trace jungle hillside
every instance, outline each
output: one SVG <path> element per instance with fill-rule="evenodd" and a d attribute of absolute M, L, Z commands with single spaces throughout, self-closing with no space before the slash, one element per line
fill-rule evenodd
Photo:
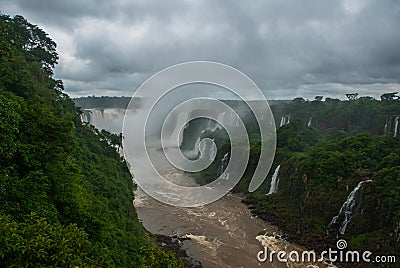
<path fill-rule="evenodd" d="M 44 31 L 21 16 L 11 17 L 0 13 L 0 232 L 0 267 L 183 267 L 183 263 L 172 254 L 164 252 L 156 246 L 154 240 L 139 223 L 136 212 L 132 204 L 134 185 L 126 164 L 117 151 L 121 144 L 121 137 L 104 131 L 100 132 L 92 126 L 82 124 L 80 117 L 81 112 L 63 91 L 63 82 L 53 78 L 53 70 L 58 60 L 55 43 Z"/>

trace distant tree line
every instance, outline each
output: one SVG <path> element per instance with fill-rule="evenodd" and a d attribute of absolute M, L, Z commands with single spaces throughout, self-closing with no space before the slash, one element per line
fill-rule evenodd
<path fill-rule="evenodd" d="M 106 96 L 102 96 L 98 97 L 94 96 L 89 96 L 87 97 L 83 97 L 71 99 L 74 101 L 75 105 L 83 109 L 95 109 L 93 108 L 102 109 L 112 108 L 117 109 L 126 109 L 131 99 L 131 97 L 124 97 Z"/>

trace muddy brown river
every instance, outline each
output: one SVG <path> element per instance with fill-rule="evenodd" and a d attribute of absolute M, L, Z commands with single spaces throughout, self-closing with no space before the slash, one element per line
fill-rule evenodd
<path fill-rule="evenodd" d="M 251 216 L 250 212 L 241 201 L 240 197 L 233 195 L 228 195 L 213 203 L 202 207 L 190 208 L 175 207 L 158 202 L 139 190 L 136 194 L 135 206 L 140 219 L 146 229 L 153 233 L 167 235 L 171 236 L 176 235 L 186 236 L 192 239 L 183 241 L 183 245 L 190 255 L 201 262 L 204 267 L 286 267 L 286 265 L 280 266 L 272 266 L 266 263 L 261 264 L 257 260 L 257 254 L 262 248 L 261 244 L 256 240 L 256 236 L 266 229 L 272 232 L 277 229 L 265 223 L 258 218 Z"/>
<path fill-rule="evenodd" d="M 192 208 L 171 206 L 160 202 L 149 196 L 138 186 L 134 202 L 139 218 L 146 229 L 152 233 L 163 235 L 191 238 L 183 241 L 183 247 L 191 257 L 201 262 L 204 267 L 308 267 L 304 263 L 292 262 L 281 262 L 276 258 L 262 262 L 258 261 L 257 254 L 266 247 L 276 252 L 280 251 L 289 252 L 295 250 L 301 252 L 303 249 L 282 239 L 276 239 L 275 234 L 279 234 L 278 228 L 267 223 L 252 215 L 249 209 L 241 201 L 241 196 L 230 194 L 210 204 Z M 178 169 L 172 168 L 167 165 L 162 165 L 162 160 L 157 153 L 154 159 L 157 166 L 166 179 L 174 184 L 190 187 L 197 186 L 194 179 Z M 161 187 L 156 190 L 159 195 L 170 197 L 171 193 Z"/>
<path fill-rule="evenodd" d="M 241 196 L 230 194 L 211 204 L 194 208 L 173 207 L 160 202 L 150 197 L 138 187 L 134 204 L 140 219 L 146 229 L 153 233 L 171 236 L 177 235 L 186 237 L 191 239 L 183 241 L 183 248 L 187 250 L 188 254 L 202 263 L 203 267 L 307 267 L 305 263 L 283 263 L 276 260 L 263 262 L 257 261 L 257 253 L 264 249 L 264 244 L 274 251 L 283 250 L 287 251 L 295 249 L 301 251 L 302 249 L 283 240 L 277 240 L 270 236 L 262 236 L 255 239 L 258 235 L 266 233 L 279 233 L 277 228 L 252 215 L 249 210 L 241 201 Z M 175 172 L 174 176 L 181 176 Z M 309 265 L 308 267 L 319 267 Z"/>

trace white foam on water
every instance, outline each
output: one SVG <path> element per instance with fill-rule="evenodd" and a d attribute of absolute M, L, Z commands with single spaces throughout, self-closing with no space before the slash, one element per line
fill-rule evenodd
<path fill-rule="evenodd" d="M 217 239 L 216 238 L 211 241 L 208 241 L 206 236 L 202 235 L 199 235 L 187 234 L 183 236 L 186 238 L 188 238 L 210 249 L 214 251 L 216 251 L 222 244 L 222 242 Z"/>

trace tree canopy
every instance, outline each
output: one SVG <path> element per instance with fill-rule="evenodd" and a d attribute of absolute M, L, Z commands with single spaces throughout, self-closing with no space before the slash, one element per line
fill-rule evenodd
<path fill-rule="evenodd" d="M 83 124 L 80 119 L 80 111 L 63 91 L 62 81 L 54 80 L 52 69 L 58 61 L 55 42 L 39 27 L 30 23 L 21 16 L 10 17 L 1 13 L 0 18 L 0 233 L 0 266 L 5 267 L 183 267 L 182 262 L 171 253 L 166 253 L 156 246 L 153 238 L 144 229 L 139 222 L 132 202 L 134 186 L 130 173 L 124 160 L 116 150 L 121 144 L 121 137 Z"/>

